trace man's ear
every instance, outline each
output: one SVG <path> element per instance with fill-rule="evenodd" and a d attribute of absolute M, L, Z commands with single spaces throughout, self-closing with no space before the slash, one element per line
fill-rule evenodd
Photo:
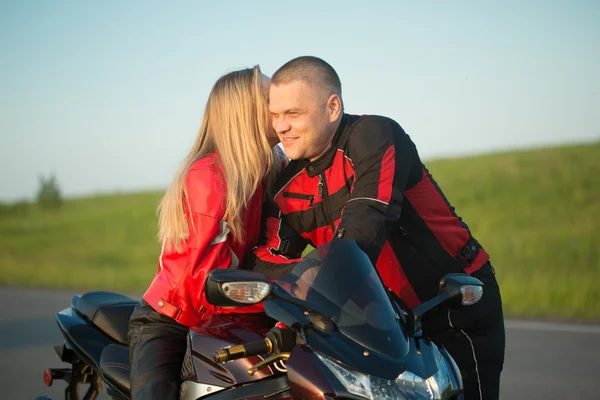
<path fill-rule="evenodd" d="M 334 122 L 335 121 L 339 118 L 343 111 L 342 104 L 341 100 L 339 96 L 335 94 L 332 94 L 329 98 L 327 103 L 327 107 L 330 117 L 330 122 Z"/>

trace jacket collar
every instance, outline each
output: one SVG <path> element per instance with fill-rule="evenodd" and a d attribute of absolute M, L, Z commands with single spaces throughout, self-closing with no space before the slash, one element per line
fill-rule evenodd
<path fill-rule="evenodd" d="M 337 151 L 340 138 L 346 127 L 348 125 L 349 115 L 344 113 L 332 141 L 330 148 L 322 155 L 317 159 L 311 162 L 308 160 L 301 161 L 302 165 L 306 170 L 309 177 L 313 177 L 328 169 L 333 163 Z"/>

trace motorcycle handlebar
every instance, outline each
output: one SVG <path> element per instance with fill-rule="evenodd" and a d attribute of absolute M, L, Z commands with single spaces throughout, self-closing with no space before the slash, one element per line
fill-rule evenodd
<path fill-rule="evenodd" d="M 273 344 L 269 338 L 263 339 L 221 349 L 216 351 L 213 356 L 214 362 L 221 363 L 238 359 L 267 353 L 270 354 L 273 350 Z"/>

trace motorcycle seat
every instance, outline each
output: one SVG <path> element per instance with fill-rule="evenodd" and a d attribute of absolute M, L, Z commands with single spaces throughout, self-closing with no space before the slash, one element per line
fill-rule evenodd
<path fill-rule="evenodd" d="M 120 387 L 120 389 L 126 392 L 125 394 L 130 394 L 130 373 L 131 371 L 128 347 L 122 345 L 110 344 L 103 349 L 100 359 L 100 370 L 104 377 Z"/>
<path fill-rule="evenodd" d="M 73 297 L 72 305 L 78 312 L 112 338 L 121 344 L 128 345 L 128 339 L 127 335 L 129 328 L 129 319 L 135 307 L 140 302 L 118 293 L 96 291 Z"/>

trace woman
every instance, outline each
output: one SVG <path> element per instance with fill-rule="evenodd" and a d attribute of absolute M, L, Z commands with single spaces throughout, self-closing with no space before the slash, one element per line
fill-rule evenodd
<path fill-rule="evenodd" d="M 210 314 L 231 312 L 246 313 L 263 311 L 261 306 L 252 306 L 235 309 L 221 309 L 207 303 L 204 294 L 204 280 L 209 271 L 218 268 L 238 267 L 258 240 L 262 201 L 268 185 L 274 178 L 277 166 L 281 165 L 278 154 L 273 148 L 277 141 L 267 108 L 268 78 L 256 67 L 227 73 L 217 81 L 210 92 L 198 136 L 180 171 L 162 199 L 159 208 L 159 238 L 163 243 L 155 277 L 130 319 L 131 394 L 133 399 L 178 399 L 180 384 L 180 372 L 187 345 L 188 329 Z"/>

